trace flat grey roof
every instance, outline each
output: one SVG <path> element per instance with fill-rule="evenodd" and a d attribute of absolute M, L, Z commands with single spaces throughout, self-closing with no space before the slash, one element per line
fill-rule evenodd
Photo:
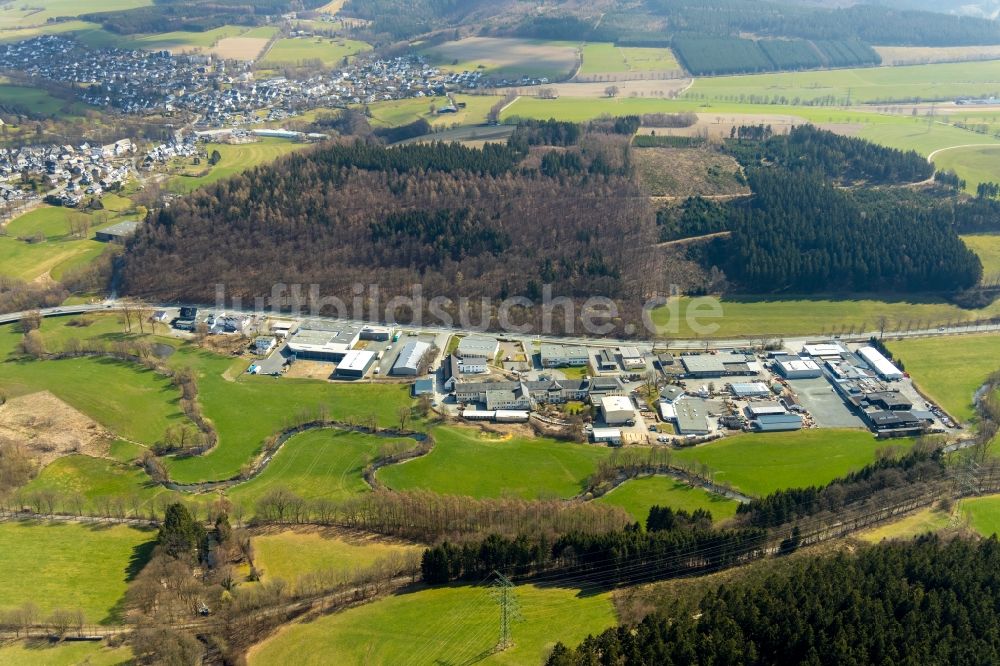
<path fill-rule="evenodd" d="M 114 236 L 126 236 L 135 232 L 141 223 L 136 220 L 126 220 L 105 228 L 97 230 L 97 233 L 107 234 Z"/>

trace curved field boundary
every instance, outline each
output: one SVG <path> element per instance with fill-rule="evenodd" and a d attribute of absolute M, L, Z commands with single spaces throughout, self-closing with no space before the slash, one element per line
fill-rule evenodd
<path fill-rule="evenodd" d="M 927 157 L 927 162 L 932 163 L 935 156 L 943 152 L 957 149 L 972 148 L 978 148 L 982 147 L 987 148 L 1000 148 L 1000 143 L 979 143 L 975 144 L 963 144 L 937 149 L 931 152 Z"/>
<path fill-rule="evenodd" d="M 434 440 L 430 434 L 392 429 L 373 430 L 365 426 L 360 426 L 337 421 L 312 421 L 282 430 L 266 444 L 263 452 L 252 464 L 249 472 L 225 479 L 188 484 L 177 483 L 167 480 L 161 484 L 168 489 L 181 492 L 198 493 L 226 489 L 251 481 L 264 471 L 285 443 L 296 435 L 313 430 L 332 429 L 395 439 L 402 438 L 412 439 L 418 443 L 418 448 L 381 460 L 377 460 L 367 466 L 363 472 L 364 479 L 373 490 L 384 488 L 375 478 L 375 473 L 379 467 L 426 455 L 433 449 Z"/>

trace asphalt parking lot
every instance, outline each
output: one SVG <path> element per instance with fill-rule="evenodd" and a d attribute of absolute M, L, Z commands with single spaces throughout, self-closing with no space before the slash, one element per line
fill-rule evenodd
<path fill-rule="evenodd" d="M 817 426 L 832 428 L 864 428 L 865 425 L 861 419 L 850 411 L 840 396 L 826 378 L 820 378 L 788 380 L 788 385 L 798 398 L 803 406 L 812 416 Z"/>

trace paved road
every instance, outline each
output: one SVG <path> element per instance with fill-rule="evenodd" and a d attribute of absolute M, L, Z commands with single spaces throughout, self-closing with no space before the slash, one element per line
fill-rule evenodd
<path fill-rule="evenodd" d="M 809 341 L 830 339 L 829 335 L 817 334 L 810 336 L 783 337 L 778 335 L 723 339 L 671 339 L 670 346 L 671 351 L 701 350 L 708 344 L 713 348 L 752 347 L 758 345 L 761 339 L 783 339 L 787 348 L 795 349 Z M 524 341 L 526 351 L 531 349 L 530 342 L 549 342 L 596 347 L 607 347 L 625 345 L 637 347 L 642 351 L 650 352 L 654 345 L 652 340 L 567 336 L 511 334 L 493 333 L 502 338 Z M 1000 322 L 977 325 L 961 325 L 895 332 L 886 332 L 884 336 L 889 339 L 959 335 L 983 332 L 1000 332 Z M 99 303 L 46 308 L 39 311 L 43 317 L 86 313 L 121 309 L 116 301 L 110 299 Z M 444 336 L 463 332 L 461 328 L 429 325 L 406 328 L 437 336 Z M 880 331 L 874 330 L 841 337 L 843 341 L 863 342 L 873 336 L 878 337 Z M 0 324 L 17 322 L 29 312 L 25 311 L 0 315 Z M 342 320 L 360 325 L 381 325 L 381 322 L 350 319 Z M 175 308 L 183 304 L 148 304 L 152 309 Z M 227 308 L 228 313 L 255 314 L 248 310 L 244 311 Z M 215 310 L 214 306 L 190 304 L 200 308 Z M 322 317 L 309 317 L 332 322 L 336 318 Z"/>

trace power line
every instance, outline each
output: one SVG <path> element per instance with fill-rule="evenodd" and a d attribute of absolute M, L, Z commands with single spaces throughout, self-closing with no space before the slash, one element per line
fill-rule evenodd
<path fill-rule="evenodd" d="M 514 590 L 514 584 L 500 572 L 494 570 L 493 574 L 496 579 L 492 586 L 491 594 L 498 603 L 500 612 L 499 637 L 496 650 L 501 651 L 505 650 L 512 646 L 511 633 L 511 624 L 522 619 L 518 602 Z"/>

